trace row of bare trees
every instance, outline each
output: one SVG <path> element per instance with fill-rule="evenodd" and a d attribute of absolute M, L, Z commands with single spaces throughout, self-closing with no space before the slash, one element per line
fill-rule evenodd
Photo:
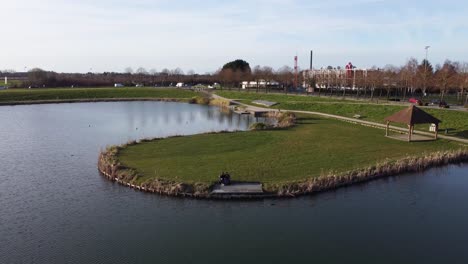
<path fill-rule="evenodd" d="M 459 102 L 467 100 L 466 94 L 468 89 L 468 63 L 464 62 L 454 62 L 447 60 L 441 65 L 432 66 L 429 61 L 423 60 L 420 64 L 416 59 L 410 58 L 405 65 L 398 67 L 392 65 L 388 65 L 381 69 L 376 67 L 366 70 L 355 69 L 350 72 L 342 69 L 330 68 L 314 71 L 306 76 L 308 83 L 317 87 L 318 93 L 326 92 L 331 93 L 341 91 L 345 95 L 347 91 L 351 91 L 357 95 L 369 95 L 372 99 L 375 95 L 388 97 L 393 96 L 403 97 L 438 93 L 442 101 L 447 94 L 457 94 Z"/>
<path fill-rule="evenodd" d="M 179 67 L 173 70 L 165 69 L 159 72 L 153 69 L 148 71 L 143 68 L 138 68 L 135 72 L 130 68 L 126 68 L 124 73 L 111 72 L 97 73 L 58 73 L 50 71 L 46 71 L 35 67 L 26 74 L 27 80 L 20 85 L 24 87 L 31 86 L 44 87 L 65 87 L 69 86 L 80 87 L 107 87 L 112 86 L 118 82 L 127 86 L 134 86 L 138 84 L 146 86 L 170 86 L 180 82 L 193 84 L 198 83 L 208 84 L 216 81 L 216 77 L 211 74 L 196 74 L 192 69 L 185 74 Z"/>
<path fill-rule="evenodd" d="M 120 83 L 130 87 L 139 84 L 147 86 L 172 86 L 180 82 L 188 85 L 220 83 L 229 89 L 234 88 L 239 88 L 242 81 L 258 81 L 262 80 L 279 82 L 282 88 L 286 88 L 292 86 L 293 80 L 293 71 L 288 65 L 276 70 L 268 66 L 256 66 L 251 70 L 249 66 L 247 69 L 239 70 L 234 70 L 230 68 L 224 69 L 220 69 L 214 73 L 197 74 L 192 69 L 185 73 L 180 68 L 172 69 L 164 69 L 160 71 L 156 71 L 155 69 L 147 70 L 141 67 L 135 70 L 129 67 L 125 69 L 123 73 L 112 72 L 96 73 L 58 73 L 37 68 L 32 69 L 24 76 L 28 79 L 21 86 L 25 87 L 29 86 L 46 87 L 64 87 L 68 86 L 81 87 L 101 87 L 112 86 L 116 83 Z M 258 87 L 257 91 L 264 88 L 265 87 Z"/>
<path fill-rule="evenodd" d="M 330 66 L 324 69 L 311 71 L 304 71 L 299 74 L 299 83 L 304 83 L 313 89 L 315 93 L 337 95 L 342 92 L 343 97 L 352 93 L 357 96 L 367 96 L 371 98 L 385 96 L 389 98 L 393 96 L 403 97 L 438 93 L 442 101 L 447 94 L 457 94 L 460 101 L 467 100 L 466 94 L 468 90 L 468 62 L 454 62 L 447 60 L 441 65 L 434 66 L 429 62 L 424 60 L 419 63 L 416 59 L 411 58 L 402 66 L 387 65 L 383 68 L 374 67 L 368 70 L 354 69 L 351 73 L 339 67 L 334 68 Z M 36 68 L 29 71 L 25 77 L 28 81 L 23 82 L 22 86 L 55 87 L 71 86 L 80 87 L 97 87 L 111 86 L 118 82 L 129 86 L 139 84 L 147 86 L 169 86 L 181 82 L 191 85 L 221 83 L 223 87 L 241 89 L 241 82 L 248 81 L 257 83 L 256 92 L 263 91 L 268 92 L 273 89 L 286 92 L 294 85 L 294 73 L 292 67 L 284 66 L 276 70 L 268 66 L 256 66 L 251 69 L 247 61 L 237 60 L 227 64 L 214 73 L 196 74 L 192 69 L 185 73 L 179 68 L 158 71 L 154 69 L 148 70 L 141 67 L 135 70 L 127 67 L 123 73 L 110 72 L 81 74 L 77 73 L 57 73 Z M 3 71 L 3 75 L 17 76 L 21 74 L 10 71 Z M 260 82 L 267 83 L 278 83 L 275 87 L 266 85 L 260 86 Z"/>

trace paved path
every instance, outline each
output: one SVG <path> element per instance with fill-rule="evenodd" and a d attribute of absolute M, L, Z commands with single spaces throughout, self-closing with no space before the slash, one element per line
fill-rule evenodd
<path fill-rule="evenodd" d="M 287 110 L 285 111 L 296 113 L 311 114 L 324 117 L 331 118 L 353 123 L 385 129 L 387 125 L 379 123 L 368 121 L 361 120 L 354 118 L 350 118 L 336 115 L 310 111 Z M 246 107 L 248 111 L 252 110 L 253 111 L 280 111 L 277 109 L 273 109 L 254 106 L 248 105 L 231 99 L 225 98 L 215 94 L 212 94 L 213 98 L 216 98 L 228 100 L 234 104 L 241 105 Z M 451 136 L 441 135 L 439 133 L 439 138 L 441 138 L 466 144 L 468 144 L 468 139 L 464 139 Z M 434 137 L 433 133 L 416 130 L 414 132 L 418 134 Z M 401 131 L 406 133 L 407 129 L 395 126 L 388 127 L 393 130 Z"/>

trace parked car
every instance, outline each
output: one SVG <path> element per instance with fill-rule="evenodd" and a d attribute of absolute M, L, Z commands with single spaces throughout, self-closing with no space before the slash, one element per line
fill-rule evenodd
<path fill-rule="evenodd" d="M 437 106 L 441 108 L 448 108 L 450 107 L 445 101 L 436 99 L 437 100 L 432 100 L 430 104 L 430 105 Z"/>
<path fill-rule="evenodd" d="M 422 100 L 415 98 L 411 98 L 407 101 L 413 104 L 415 104 L 419 106 L 425 105 L 424 104 L 422 101 Z"/>
<path fill-rule="evenodd" d="M 440 108 L 450 108 L 450 106 L 444 101 L 440 101 L 438 105 Z"/>

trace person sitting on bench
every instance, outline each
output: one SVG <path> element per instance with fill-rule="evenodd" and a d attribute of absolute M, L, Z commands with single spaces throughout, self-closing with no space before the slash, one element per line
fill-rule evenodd
<path fill-rule="evenodd" d="M 226 172 L 222 172 L 220 176 L 219 177 L 219 182 L 220 184 L 229 185 L 231 181 L 230 179 L 230 175 Z"/>

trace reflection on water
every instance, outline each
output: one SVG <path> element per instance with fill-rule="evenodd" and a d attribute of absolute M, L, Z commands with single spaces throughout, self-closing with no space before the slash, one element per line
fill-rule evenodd
<path fill-rule="evenodd" d="M 260 118 L 256 118 L 250 115 L 239 115 L 227 110 L 220 111 L 220 108 L 195 105 L 191 105 L 174 103 L 161 103 L 156 106 L 150 102 L 144 102 L 139 105 L 131 104 L 125 105 L 123 112 L 127 121 L 126 127 L 138 130 L 147 128 L 168 126 L 171 127 L 179 127 L 184 126 L 191 127 L 187 130 L 186 128 L 182 134 L 193 133 L 197 133 L 201 131 L 200 129 L 206 126 L 205 122 L 210 123 L 211 129 L 207 131 L 232 130 L 246 130 L 248 126 L 254 122 L 265 122 L 269 123 L 274 122 L 270 119 Z"/>
<path fill-rule="evenodd" d="M 119 144 L 132 139 L 225 130 L 246 129 L 254 118 L 219 111 L 218 108 L 195 105 L 155 102 L 119 102 L 115 103 L 97 103 L 0 107 L 0 263 L 257 263 L 467 263 L 468 223 L 468 187 L 467 166 L 453 166 L 429 171 L 424 174 L 389 178 L 300 199 L 227 202 L 175 199 L 135 191 L 110 182 L 99 175 L 96 168 L 96 161 L 99 149 L 111 144 Z"/>

